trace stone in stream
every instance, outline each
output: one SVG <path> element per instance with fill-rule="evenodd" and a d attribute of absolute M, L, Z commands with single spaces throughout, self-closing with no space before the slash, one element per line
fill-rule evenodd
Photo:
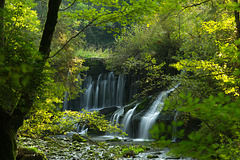
<path fill-rule="evenodd" d="M 86 142 L 88 140 L 86 140 L 78 134 L 73 134 L 72 137 L 72 141 L 82 142 Z"/>

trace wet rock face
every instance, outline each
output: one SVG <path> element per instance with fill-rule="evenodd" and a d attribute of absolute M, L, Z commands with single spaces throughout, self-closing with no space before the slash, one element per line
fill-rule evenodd
<path fill-rule="evenodd" d="M 97 80 L 99 74 L 109 72 L 106 69 L 106 67 L 105 60 L 100 58 L 89 58 L 88 60 L 87 58 L 83 64 L 85 66 L 89 67 L 88 74 L 89 75 L 91 75 L 93 79 L 93 80 Z"/>
<path fill-rule="evenodd" d="M 99 111 L 100 114 L 107 115 L 114 112 L 119 108 L 115 107 L 106 107 L 108 108 L 104 108 L 100 110 Z"/>

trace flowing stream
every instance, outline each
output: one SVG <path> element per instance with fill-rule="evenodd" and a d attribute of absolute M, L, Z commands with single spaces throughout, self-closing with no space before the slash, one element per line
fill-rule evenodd
<path fill-rule="evenodd" d="M 177 85 L 170 89 L 166 91 L 161 92 L 156 99 L 149 108 L 146 113 L 142 116 L 139 127 L 139 138 L 147 139 L 151 136 L 149 136 L 149 131 L 150 129 L 156 121 L 157 117 L 158 117 L 162 110 L 164 105 L 164 101 L 166 97 L 167 97 L 169 93 L 175 90 L 175 88 L 177 88 L 179 84 L 177 84 Z"/>

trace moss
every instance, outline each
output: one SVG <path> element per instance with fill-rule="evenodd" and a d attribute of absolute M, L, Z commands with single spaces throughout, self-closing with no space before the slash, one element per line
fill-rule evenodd
<path fill-rule="evenodd" d="M 149 106 L 150 101 L 151 103 L 152 97 L 148 96 L 150 97 L 145 98 L 138 106 L 136 109 L 136 113 L 139 113 L 140 112 Z"/>
<path fill-rule="evenodd" d="M 105 140 L 108 142 L 121 142 L 121 140 L 119 138 L 115 137 L 116 138 Z"/>
<path fill-rule="evenodd" d="M 46 156 L 36 148 L 32 147 L 19 147 L 17 151 L 17 156 L 16 160 L 47 160 Z"/>
<path fill-rule="evenodd" d="M 149 159 L 158 158 L 158 156 L 156 155 L 148 155 L 147 158 Z"/>
<path fill-rule="evenodd" d="M 123 157 L 128 158 L 136 156 L 135 155 L 135 151 L 133 150 L 129 150 L 123 154 Z"/>
<path fill-rule="evenodd" d="M 72 137 L 72 141 L 82 142 L 86 142 L 87 140 L 82 137 L 78 134 L 73 134 Z"/>

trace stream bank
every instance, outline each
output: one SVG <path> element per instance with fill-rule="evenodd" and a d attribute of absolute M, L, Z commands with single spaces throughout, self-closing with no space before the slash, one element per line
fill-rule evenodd
<path fill-rule="evenodd" d="M 48 137 L 41 139 L 34 139 L 23 137 L 19 137 L 17 141 L 19 146 L 26 147 L 33 147 L 37 149 L 45 154 L 48 160 L 113 160 L 117 159 L 122 160 L 131 160 L 129 159 L 140 160 L 150 159 L 159 160 L 169 160 L 173 159 L 186 160 L 191 160 L 188 158 L 175 158 L 167 155 L 168 149 L 163 149 L 161 150 L 157 148 L 149 147 L 151 146 L 149 142 L 136 142 L 129 140 L 125 142 L 124 141 L 116 142 L 107 142 L 103 139 L 95 138 L 93 136 L 91 141 L 83 142 L 73 141 L 71 136 L 56 136 L 52 137 Z M 128 147 L 139 148 L 145 148 L 143 152 L 139 152 L 138 154 L 130 152 L 132 154 L 125 154 L 123 158 L 123 149 Z"/>

